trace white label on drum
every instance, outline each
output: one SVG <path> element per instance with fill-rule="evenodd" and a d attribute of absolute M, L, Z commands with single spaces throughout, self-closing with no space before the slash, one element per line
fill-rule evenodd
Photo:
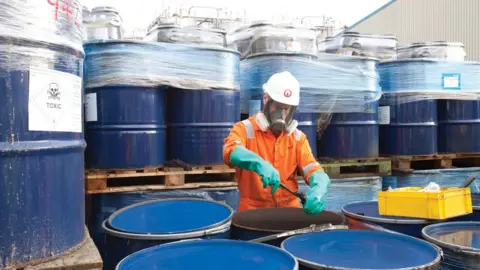
<path fill-rule="evenodd" d="M 29 86 L 28 121 L 29 131 L 71 132 L 82 133 L 82 78 L 68 73 L 37 67 L 30 67 Z"/>
<path fill-rule="evenodd" d="M 85 118 L 87 122 L 93 122 L 98 121 L 97 106 L 97 94 L 95 93 L 90 93 L 85 95 Z"/>
<path fill-rule="evenodd" d="M 446 89 L 452 89 L 456 90 L 460 89 L 460 74 L 455 74 L 450 73 L 446 74 L 442 74 L 442 78 L 443 88 Z"/>
<path fill-rule="evenodd" d="M 380 106 L 378 110 L 379 113 L 378 114 L 379 124 L 381 125 L 385 125 L 390 124 L 390 106 Z"/>

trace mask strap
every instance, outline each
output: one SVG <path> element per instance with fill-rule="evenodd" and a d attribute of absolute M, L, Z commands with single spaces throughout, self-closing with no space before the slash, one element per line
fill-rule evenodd
<path fill-rule="evenodd" d="M 270 124 L 267 118 L 264 113 L 258 112 L 255 118 L 257 124 L 263 132 L 266 132 L 270 126 Z"/>

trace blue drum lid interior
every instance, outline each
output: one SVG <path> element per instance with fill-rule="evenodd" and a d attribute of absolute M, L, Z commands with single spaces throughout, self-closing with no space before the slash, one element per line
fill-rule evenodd
<path fill-rule="evenodd" d="M 275 269 L 290 270 L 297 269 L 297 263 L 294 257 L 287 252 L 273 246 L 249 242 L 226 240 L 191 240 L 189 241 L 181 241 L 157 246 L 140 251 L 127 257 L 118 264 L 117 269 L 122 270 L 138 269 L 147 270 L 153 269 L 158 270 L 184 270 L 198 269 L 221 270 L 260 270 Z"/>
<path fill-rule="evenodd" d="M 160 200 L 141 203 L 130 206 L 119 210 L 110 216 L 108 223 L 109 226 L 116 230 L 130 233 L 145 234 L 176 234 L 209 229 L 224 224 L 230 220 L 233 214 L 233 210 L 227 205 L 212 201 L 193 199 L 173 199 L 169 200 Z"/>
<path fill-rule="evenodd" d="M 342 210 L 347 217 L 354 216 L 355 219 L 370 221 L 378 223 L 387 223 L 410 224 L 426 224 L 431 222 L 421 219 L 407 218 L 399 217 L 383 216 L 379 214 L 378 205 L 378 201 L 367 201 L 363 202 L 356 202 L 345 205 Z"/>
<path fill-rule="evenodd" d="M 480 253 L 480 222 L 446 222 L 444 223 L 434 224 L 424 228 L 422 232 L 423 236 L 429 241 L 434 243 L 444 248 L 459 249 L 471 251 Z"/>
<path fill-rule="evenodd" d="M 303 264 L 311 266 L 319 265 L 333 267 L 338 267 L 360 269 L 394 269 L 424 266 L 437 263 L 440 259 L 440 255 L 437 249 L 427 242 L 411 237 L 399 234 L 394 234 L 381 232 L 358 230 L 335 230 L 323 232 L 311 233 L 290 237 L 282 243 L 282 248 L 293 255 Z"/>

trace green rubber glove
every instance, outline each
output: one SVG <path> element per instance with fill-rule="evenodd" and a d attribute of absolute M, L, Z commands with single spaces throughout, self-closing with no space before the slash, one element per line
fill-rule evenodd
<path fill-rule="evenodd" d="M 233 151 L 230 156 L 230 163 L 235 166 L 244 170 L 253 171 L 259 175 L 263 184 L 263 188 L 266 188 L 268 186 L 272 186 L 271 192 L 272 194 L 276 192 L 280 185 L 280 177 L 279 173 L 270 163 L 266 161 L 256 154 L 242 146 L 237 146 Z"/>
<path fill-rule="evenodd" d="M 313 215 L 318 214 L 324 210 L 325 204 L 325 198 L 327 194 L 327 191 L 330 185 L 330 179 L 328 175 L 322 171 L 317 171 L 310 176 L 310 187 L 306 195 L 306 202 L 304 206 L 304 210 L 306 214 Z"/>

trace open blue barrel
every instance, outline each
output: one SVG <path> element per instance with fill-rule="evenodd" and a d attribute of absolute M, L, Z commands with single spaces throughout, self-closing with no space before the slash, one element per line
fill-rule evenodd
<path fill-rule="evenodd" d="M 378 206 L 378 201 L 367 201 L 365 202 L 356 202 L 345 205 L 342 209 L 342 211 L 347 218 L 349 228 L 357 230 L 371 230 L 382 231 L 386 230 L 401 233 L 415 237 L 420 238 L 422 237 L 421 230 L 426 226 L 435 222 L 427 220 L 407 218 L 383 216 L 379 215 Z"/>
<path fill-rule="evenodd" d="M 198 240 L 176 242 L 154 247 L 143 250 L 133 254 L 122 260 L 117 266 L 116 270 L 132 270 L 136 269 L 149 270 L 175 270 L 198 269 L 221 270 L 229 269 L 232 270 L 262 270 L 267 269 L 298 270 L 298 263 L 292 255 L 278 248 L 272 246 L 255 243 L 227 240 L 210 240 L 206 241 Z"/>
<path fill-rule="evenodd" d="M 187 90 L 169 87 L 167 91 L 168 101 L 168 159 L 178 159 L 190 164 L 201 165 L 223 164 L 223 159 L 222 152 L 224 140 L 228 135 L 231 129 L 236 122 L 240 121 L 240 92 L 237 90 Z M 223 54 L 234 54 L 228 51 L 219 51 L 219 57 Z M 231 71 L 233 77 L 234 72 Z"/>
<path fill-rule="evenodd" d="M 324 211 L 317 215 L 313 216 L 305 214 L 303 208 L 258 208 L 260 209 L 249 210 L 235 213 L 232 219 L 232 226 L 231 239 L 246 240 L 250 240 L 279 233 L 308 227 L 313 224 L 318 225 L 332 224 L 333 225 L 340 225 L 344 223 L 344 219 L 342 215 L 328 211 Z M 280 247 L 280 243 L 286 238 L 279 238 L 266 243 Z"/>
<path fill-rule="evenodd" d="M 83 131 L 83 89 L 82 85 L 84 53 L 81 44 L 81 28 L 76 28 L 71 16 L 68 24 L 65 13 L 59 11 L 57 21 L 52 12 L 54 8 L 46 1 L 22 1 L 18 2 L 0 1 L 0 127 L 0 212 L 0 269 L 22 269 L 27 266 L 52 259 L 70 252 L 85 240 L 84 157 L 85 142 Z M 63 6 L 76 11 L 73 2 L 64 2 Z"/>
<path fill-rule="evenodd" d="M 453 270 L 476 269 L 480 266 L 480 222 L 447 222 L 427 226 L 422 231 L 423 237 L 428 241 L 441 247 L 444 254 L 444 258 L 438 269 Z"/>
<path fill-rule="evenodd" d="M 103 222 L 118 210 L 137 203 L 154 200 L 164 199 L 187 198 L 193 198 L 210 200 L 227 203 L 235 212 L 237 208 L 239 197 L 239 193 L 236 187 L 231 188 L 203 189 L 182 189 L 172 190 L 150 191 L 123 192 L 117 193 L 112 193 L 90 194 L 86 196 L 87 214 L 87 224 L 91 237 L 103 258 L 105 252 L 108 248 L 105 242 L 105 232 L 102 226 Z"/>
<path fill-rule="evenodd" d="M 407 103 L 396 103 L 396 98 L 391 96 L 385 99 L 388 100 L 387 106 L 380 106 L 379 110 L 383 116 L 380 122 L 380 127 L 379 131 L 380 137 L 380 155 L 428 155 L 438 153 L 437 138 L 438 123 L 437 116 L 437 100 L 416 101 Z"/>
<path fill-rule="evenodd" d="M 342 158 L 367 158 L 379 156 L 379 139 L 378 110 L 378 103 L 376 102 L 368 105 L 370 112 L 360 113 L 334 113 L 330 122 L 319 142 L 319 157 Z"/>
<path fill-rule="evenodd" d="M 139 168 L 158 166 L 165 162 L 166 149 L 165 92 L 164 87 L 155 87 L 143 85 L 108 85 L 86 89 L 87 157 L 87 168 L 94 169 L 116 169 Z M 108 64 L 107 58 L 127 59 L 125 55 L 137 54 L 141 55 L 152 51 L 152 45 L 125 41 L 106 41 L 101 42 L 89 42 L 84 45 L 86 55 L 87 85 L 91 82 L 98 81 L 112 74 L 117 74 L 118 70 L 112 63 Z M 98 70 L 100 65 L 106 66 L 100 75 L 88 70 Z M 135 78 L 133 73 L 124 75 L 127 80 L 129 75 Z M 138 62 L 137 65 L 147 65 L 150 63 Z M 147 67 L 139 67 L 140 70 Z"/>
<path fill-rule="evenodd" d="M 105 242 L 107 249 L 104 255 L 104 265 L 105 269 L 113 269 L 117 263 L 125 257 L 137 251 L 150 247 L 179 240 L 196 238 L 215 239 L 228 239 L 229 235 L 231 218 L 233 214 L 233 210 L 228 205 L 217 202 L 199 199 L 168 199 L 164 200 L 148 201 L 129 206 L 119 210 L 110 216 L 108 220 L 103 223 L 103 228 L 107 233 Z"/>
<path fill-rule="evenodd" d="M 438 142 L 439 152 L 446 153 L 480 153 L 480 140 L 477 139 L 480 137 L 480 101 L 445 100 L 438 100 L 438 115 L 439 119 L 438 134 Z"/>
<path fill-rule="evenodd" d="M 293 236 L 282 242 L 281 247 L 297 258 L 302 269 L 339 269 L 400 269 L 404 270 L 433 269 L 440 263 L 441 257 L 441 252 L 439 248 L 425 241 L 404 235 L 383 232 L 348 230 L 330 230 Z"/>

